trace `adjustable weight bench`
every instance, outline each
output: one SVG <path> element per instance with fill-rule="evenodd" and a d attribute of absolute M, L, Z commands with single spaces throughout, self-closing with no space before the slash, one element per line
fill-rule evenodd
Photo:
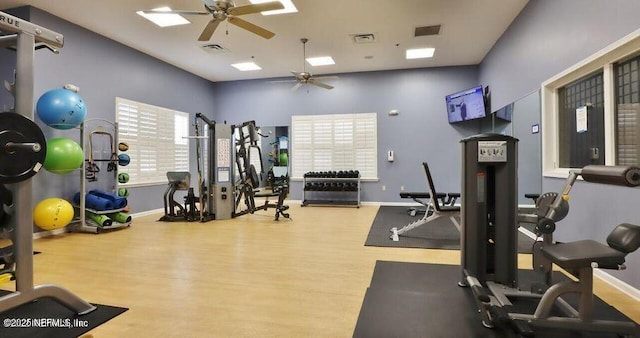
<path fill-rule="evenodd" d="M 419 209 L 415 207 L 408 208 L 408 214 L 412 216 L 416 216 L 417 214 L 424 213 L 428 215 L 426 216 L 432 215 L 433 211 L 430 205 L 431 194 L 428 192 L 400 192 L 400 197 L 404 199 L 410 198 L 416 202 L 424 206 L 424 209 Z M 444 202 L 447 197 L 447 193 L 436 193 L 436 198 Z"/>
<path fill-rule="evenodd" d="M 460 225 L 454 216 L 459 216 L 460 210 L 460 206 L 455 206 L 455 202 L 460 195 L 459 193 L 449 193 L 447 199 L 439 198 L 430 198 L 428 204 L 424 217 L 401 228 L 394 227 L 390 229 L 391 233 L 392 233 L 390 237 L 393 241 L 399 241 L 399 236 L 404 234 L 416 228 L 443 217 L 448 217 L 456 227 L 460 231 Z M 439 196 L 436 191 L 430 171 L 427 162 L 422 162 L 427 180 L 427 184 L 429 189 L 429 196 Z M 429 214 L 430 209 L 434 212 Z"/>

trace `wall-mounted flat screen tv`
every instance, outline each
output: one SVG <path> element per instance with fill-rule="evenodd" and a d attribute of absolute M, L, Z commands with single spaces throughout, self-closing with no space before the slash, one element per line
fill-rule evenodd
<path fill-rule="evenodd" d="M 481 85 L 452 94 L 446 96 L 446 103 L 449 123 L 454 123 L 483 118 L 486 116 L 485 102 L 483 92 L 483 88 Z"/>
<path fill-rule="evenodd" d="M 513 110 L 514 104 L 512 103 L 501 108 L 494 112 L 495 117 L 506 121 L 511 121 L 512 119 Z"/>

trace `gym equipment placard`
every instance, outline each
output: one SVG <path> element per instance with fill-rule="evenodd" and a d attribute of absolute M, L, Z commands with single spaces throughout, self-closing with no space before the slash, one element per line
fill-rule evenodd
<path fill-rule="evenodd" d="M 478 162 L 507 162 L 507 141 L 478 141 Z"/>

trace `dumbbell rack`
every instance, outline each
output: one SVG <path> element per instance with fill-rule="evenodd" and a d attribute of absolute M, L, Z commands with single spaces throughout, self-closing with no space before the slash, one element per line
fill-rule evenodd
<path fill-rule="evenodd" d="M 359 173 L 354 177 L 338 177 L 334 174 L 327 173 L 321 175 L 322 177 L 312 177 L 311 173 L 306 173 L 303 178 L 303 187 L 302 206 L 314 205 L 347 206 L 354 206 L 359 208 L 361 204 L 360 194 L 361 190 L 361 178 Z"/>

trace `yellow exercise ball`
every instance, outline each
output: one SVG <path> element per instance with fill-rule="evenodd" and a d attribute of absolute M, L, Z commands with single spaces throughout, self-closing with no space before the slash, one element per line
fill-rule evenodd
<path fill-rule="evenodd" d="M 46 230 L 53 230 L 65 227 L 67 225 L 71 222 L 74 216 L 74 207 L 67 201 L 60 198 L 49 198 L 44 200 L 43 200 L 36 205 L 33 212 L 34 223 L 40 228 Z"/>

